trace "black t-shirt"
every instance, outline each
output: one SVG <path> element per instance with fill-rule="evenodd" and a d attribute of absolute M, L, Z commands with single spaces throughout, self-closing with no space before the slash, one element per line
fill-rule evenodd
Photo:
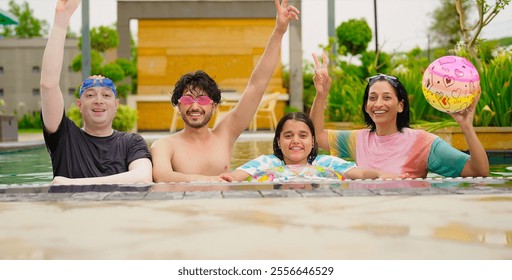
<path fill-rule="evenodd" d="M 51 134 L 42 129 L 47 149 L 51 157 L 53 172 L 54 176 L 63 176 L 69 178 L 76 178 L 99 177 L 117 174 L 128 171 L 129 164 L 133 161 L 142 158 L 151 158 L 147 144 L 143 138 L 137 134 L 121 132 L 114 130 L 112 135 L 105 137 L 101 137 L 91 136 L 77 126 L 70 119 L 63 115 L 60 125 L 56 132 Z"/>

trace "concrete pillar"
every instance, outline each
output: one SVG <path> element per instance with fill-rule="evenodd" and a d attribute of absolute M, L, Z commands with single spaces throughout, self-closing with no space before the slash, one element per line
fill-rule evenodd
<path fill-rule="evenodd" d="M 129 59 L 131 55 L 130 51 L 131 45 L 130 22 L 129 24 L 130 19 L 130 15 L 123 7 L 118 1 L 117 18 L 117 30 L 119 37 L 119 43 L 117 51 L 118 53 L 118 58 L 125 58 Z"/>
<path fill-rule="evenodd" d="M 91 68 L 91 54 L 90 33 L 90 29 L 89 20 L 90 22 L 89 13 L 89 0 L 83 0 L 82 3 L 82 31 L 81 29 L 82 37 L 82 76 L 82 80 L 86 80 L 90 76 Z"/>
<path fill-rule="evenodd" d="M 299 21 L 292 21 L 289 31 L 290 43 L 290 88 L 289 92 L 290 96 L 290 106 L 294 107 L 303 112 L 303 77 L 302 54 L 302 31 L 301 27 L 302 21 L 302 17 L 299 17 Z M 301 11 L 301 0 L 293 0 L 289 2 L 296 7 Z"/>

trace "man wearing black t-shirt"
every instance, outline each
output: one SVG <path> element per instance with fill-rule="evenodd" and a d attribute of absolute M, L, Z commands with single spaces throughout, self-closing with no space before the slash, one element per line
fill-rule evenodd
<path fill-rule="evenodd" d="M 146 143 L 140 135 L 121 132 L 113 130 L 112 123 L 119 104 L 115 87 L 111 80 L 102 76 L 91 76 L 82 83 L 77 104 L 82 115 L 83 127 L 79 128 L 71 120 L 65 116 L 64 107 L 64 101 L 59 83 L 63 60 L 65 39 L 71 16 L 78 7 L 80 0 L 61 0 L 57 2 L 54 21 L 43 57 L 41 77 L 41 112 L 44 130 L 43 134 L 52 162 L 54 178 L 52 184 L 92 184 L 125 183 L 147 183 L 152 182 L 152 170 L 151 157 Z"/>

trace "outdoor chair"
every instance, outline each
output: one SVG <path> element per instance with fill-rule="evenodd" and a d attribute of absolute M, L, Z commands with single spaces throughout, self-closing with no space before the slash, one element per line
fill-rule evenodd
<path fill-rule="evenodd" d="M 278 92 L 270 94 L 265 94 L 262 99 L 259 105 L 256 113 L 249 127 L 251 131 L 257 131 L 258 127 L 258 118 L 267 117 L 269 121 L 269 127 L 271 131 L 274 131 L 277 125 L 277 119 L 275 113 L 275 109 L 277 104 L 278 98 L 281 93 Z"/>

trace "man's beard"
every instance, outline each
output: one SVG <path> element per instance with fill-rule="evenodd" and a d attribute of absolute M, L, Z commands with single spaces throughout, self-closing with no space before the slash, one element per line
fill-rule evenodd
<path fill-rule="evenodd" d="M 211 119 L 213 114 L 213 110 L 208 114 L 204 113 L 204 118 L 202 122 L 191 122 L 189 119 L 188 112 L 185 112 L 185 114 L 181 116 L 185 124 L 192 128 L 201 128 L 208 125 L 208 124 Z M 190 113 L 193 112 L 202 112 L 198 110 L 192 110 L 194 111 L 190 111 Z"/>

